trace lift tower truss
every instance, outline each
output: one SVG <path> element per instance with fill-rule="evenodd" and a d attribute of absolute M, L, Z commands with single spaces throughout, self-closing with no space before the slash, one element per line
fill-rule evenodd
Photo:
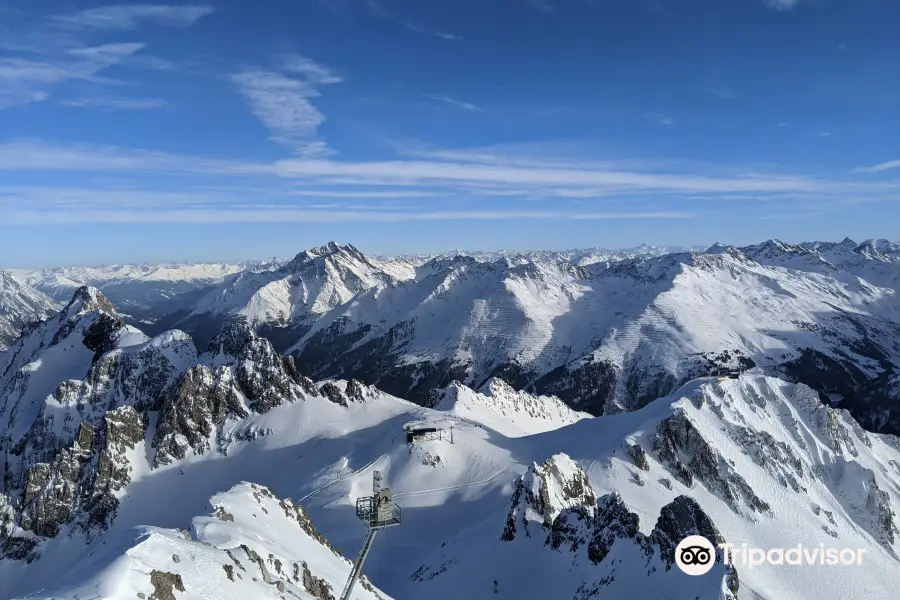
<path fill-rule="evenodd" d="M 393 497 L 389 488 L 381 489 L 382 473 L 376 470 L 373 474 L 373 495 L 356 499 L 356 513 L 358 518 L 365 523 L 368 531 L 365 541 L 361 550 L 355 561 L 349 577 L 339 600 L 350 600 L 352 591 L 362 571 L 363 565 L 372 547 L 375 536 L 379 530 L 401 524 L 401 509 L 393 501 Z"/>

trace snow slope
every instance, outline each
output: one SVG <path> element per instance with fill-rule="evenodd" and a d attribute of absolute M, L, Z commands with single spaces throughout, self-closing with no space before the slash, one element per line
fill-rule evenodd
<path fill-rule="evenodd" d="M 87 535 L 74 527 L 37 545 L 33 562 L 0 560 L 0 575 L 13 599 L 45 589 L 43 597 L 83 598 L 87 589 L 122 590 L 122 595 L 149 591 L 146 572 L 155 568 L 181 574 L 188 598 L 214 593 L 223 598 L 241 598 L 252 592 L 223 578 L 227 555 L 217 551 L 253 540 L 262 559 L 270 552 L 284 564 L 303 558 L 337 589 L 346 566 L 327 552 L 294 550 L 295 529 L 262 520 L 272 518 L 258 511 L 246 486 L 236 488 L 243 500 L 222 501 L 218 495 L 245 480 L 268 486 L 276 497 L 296 497 L 324 537 L 350 557 L 359 549 L 365 528 L 354 517 L 352 500 L 369 492 L 372 470 L 379 469 L 403 511 L 403 524 L 378 536 L 366 570 L 373 583 L 395 598 L 484 598 L 702 597 L 747 599 L 751 600 L 856 598 L 862 585 L 873 598 L 889 598 L 900 583 L 900 537 L 895 516 L 900 510 L 900 440 L 863 431 L 846 412 L 824 407 L 811 389 L 756 374 L 732 380 L 701 379 L 634 412 L 581 420 L 549 432 L 508 438 L 470 412 L 464 420 L 451 412 L 423 408 L 353 382 L 328 382 L 290 402 L 222 421 L 209 435 L 226 443 L 201 444 L 171 463 L 153 466 L 152 423 L 128 454 L 132 480 L 119 490 L 119 509 L 108 528 L 95 531 L 90 545 L 83 545 Z M 674 546 L 687 533 L 765 547 L 797 545 L 864 548 L 866 563 L 857 567 L 737 567 L 737 578 L 720 564 L 707 576 L 689 578 L 670 565 Z M 407 446 L 401 427 L 412 420 L 454 421 L 454 443 L 433 441 Z M 183 529 L 194 519 L 192 539 L 213 545 L 200 547 L 170 531 L 154 530 L 135 545 L 135 527 Z M 223 502 L 235 522 L 193 518 L 210 512 L 209 498 Z M 195 563 L 210 573 L 207 581 L 196 583 Z M 108 558 L 87 559 L 91 552 L 108 552 Z"/>
<path fill-rule="evenodd" d="M 575 411 L 570 408 L 558 398 L 550 396 L 538 396 L 515 390 L 500 379 L 493 378 L 486 383 L 480 393 L 457 382 L 452 383 L 449 387 L 437 392 L 435 409 L 447 412 L 461 419 L 477 422 L 507 437 L 519 437 L 552 430 L 574 423 L 592 415 Z"/>
<path fill-rule="evenodd" d="M 194 517 L 190 530 L 139 527 L 92 549 L 72 572 L 45 582 L 46 586 L 28 597 L 33 599 L 124 598 L 164 598 L 167 591 L 182 600 L 203 600 L 211 598 L 279 598 L 290 597 L 307 600 L 339 594 L 353 564 L 321 536 L 301 506 L 288 499 L 277 499 L 268 488 L 249 483 L 239 483 L 227 491 L 215 495 L 209 501 L 209 515 Z M 364 578 L 353 596 L 360 600 L 390 600 Z"/>
<path fill-rule="evenodd" d="M 0 353 L 6 350 L 19 336 L 23 327 L 33 322 L 38 321 L 52 314 L 60 308 L 60 304 L 48 296 L 24 283 L 6 271 L 0 271 Z"/>

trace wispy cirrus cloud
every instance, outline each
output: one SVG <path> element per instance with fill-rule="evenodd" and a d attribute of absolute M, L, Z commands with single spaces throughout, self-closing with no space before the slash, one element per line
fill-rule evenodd
<path fill-rule="evenodd" d="M 793 9 L 799 4 L 799 0 L 764 0 L 765 5 L 770 8 L 777 11 L 788 11 Z"/>
<path fill-rule="evenodd" d="M 461 36 L 425 26 L 414 20 L 398 16 L 387 7 L 386 3 L 381 0 L 367 0 L 365 4 L 370 14 L 380 19 L 394 23 L 409 30 L 417 33 L 451 41 L 460 41 L 463 39 Z"/>
<path fill-rule="evenodd" d="M 135 29 L 145 22 L 162 25 L 187 27 L 192 25 L 202 18 L 215 12 L 214 7 L 209 5 L 174 5 L 152 4 L 129 4 L 125 5 L 114 5 L 92 8 L 71 13 L 52 17 L 52 22 L 58 27 L 109 30 L 124 30 Z"/>
<path fill-rule="evenodd" d="M 30 57 L 24 56 L 5 58 L 0 58 L 0 109 L 46 100 L 56 85 L 70 80 L 97 81 L 99 72 L 122 62 L 146 46 L 142 43 L 116 43 L 97 46 L 79 47 L 47 57 Z"/>
<path fill-rule="evenodd" d="M 272 132 L 271 139 L 286 146 L 301 156 L 325 155 L 330 152 L 326 143 L 318 137 L 318 128 L 325 120 L 325 116 L 312 104 L 311 99 L 321 96 L 318 87 L 343 82 L 342 78 L 329 68 L 301 55 L 281 55 L 281 72 L 256 68 L 245 69 L 230 76 L 232 82 L 249 103 L 253 114 Z"/>
<path fill-rule="evenodd" d="M 878 173 L 895 169 L 900 169 L 900 159 L 898 159 L 866 167 L 861 167 L 854 170 L 857 173 Z"/>
<path fill-rule="evenodd" d="M 537 11 L 548 14 L 553 14 L 557 13 L 557 9 L 554 5 L 550 0 L 527 0 L 528 6 Z"/>
<path fill-rule="evenodd" d="M 646 117 L 659 123 L 665 125 L 673 125 L 674 121 L 668 116 L 662 113 L 658 112 L 651 112 L 645 114 L 645 118 Z"/>
<path fill-rule="evenodd" d="M 484 108 L 481 107 L 474 104 L 458 100 L 448 95 L 442 94 L 423 94 L 424 97 L 435 101 L 444 103 L 469 111 L 484 111 Z"/>
<path fill-rule="evenodd" d="M 121 111 L 119 110 L 134 111 L 152 110 L 164 108 L 170 105 L 166 100 L 155 98 L 117 97 L 82 97 L 69 99 L 60 103 L 64 106 L 72 108 L 85 108 L 96 109 L 102 111 Z"/>
<path fill-rule="evenodd" d="M 119 84 L 123 83 L 100 74 L 111 67 L 147 68 L 173 71 L 174 63 L 143 53 L 146 43 L 131 41 L 119 41 L 103 44 L 90 43 L 98 32 L 134 30 L 146 23 L 164 26 L 187 27 L 215 10 L 210 6 L 201 5 L 128 4 L 98 7 L 49 17 L 37 23 L 18 23 L 19 15 L 14 14 L 7 30 L 0 33 L 0 47 L 6 54 L 0 61 L 0 109 L 8 108 L 47 100 L 60 84 L 71 81 L 101 85 Z"/>
<path fill-rule="evenodd" d="M 422 151 L 417 158 L 375 161 L 346 161 L 307 157 L 271 162 L 248 162 L 120 148 L 57 145 L 36 141 L 0 143 L 0 170 L 41 181 L 41 174 L 64 172 L 66 182 L 79 175 L 91 184 L 77 189 L 0 185 L 0 205 L 6 224 L 25 223 L 47 214 L 46 222 L 112 221 L 131 222 L 230 222 L 380 220 L 581 219 L 681 218 L 718 203 L 767 203 L 783 212 L 847 203 L 848 199 L 893 200 L 900 198 L 900 181 L 866 181 L 763 172 L 746 168 L 727 171 L 690 163 L 621 162 L 555 155 L 537 145 L 527 153 L 509 154 L 500 149 L 456 149 Z M 552 198 L 550 207 L 532 203 Z M 150 173 L 164 173 L 171 176 L 147 178 Z"/>
<path fill-rule="evenodd" d="M 720 99 L 727 100 L 739 98 L 739 94 L 731 87 L 725 84 L 717 71 L 712 71 L 701 81 L 700 89 L 705 93 Z"/>

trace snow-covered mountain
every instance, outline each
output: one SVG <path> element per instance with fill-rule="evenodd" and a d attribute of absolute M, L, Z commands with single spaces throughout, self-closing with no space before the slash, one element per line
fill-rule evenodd
<path fill-rule="evenodd" d="M 704 251 L 656 255 L 644 247 L 642 257 L 578 266 L 551 253 L 490 259 L 464 255 L 420 261 L 369 258 L 352 246 L 333 243 L 301 253 L 282 267 L 231 275 L 183 309 L 147 329 L 152 334 L 174 327 L 188 331 L 202 348 L 226 322 L 241 320 L 297 359 L 300 370 L 314 378 L 357 378 L 391 393 L 425 404 L 434 390 L 458 381 L 477 389 L 493 377 L 537 395 L 556 395 L 576 410 L 597 414 L 634 409 L 691 379 L 723 369 L 763 368 L 767 373 L 808 384 L 851 411 L 868 429 L 900 433 L 900 295 L 900 259 L 895 244 L 882 240 L 822 242 L 793 245 L 773 240 L 742 248 L 717 244 Z"/>
<path fill-rule="evenodd" d="M 594 418 L 571 412 L 560 401 L 517 392 L 495 379 L 478 392 L 456 384 L 431 396 L 438 409 L 421 407 L 354 380 L 312 383 L 245 323 L 231 323 L 200 353 L 185 334 L 174 330 L 149 339 L 132 331 L 99 292 L 85 287 L 60 314 L 26 333 L 6 364 L 1 394 L 0 579 L 4 598 L 158 598 L 337 597 L 365 529 L 355 518 L 353 500 L 370 492 L 372 470 L 380 470 L 403 510 L 402 525 L 380 535 L 354 598 L 586 598 L 603 597 L 827 600 L 852 597 L 862 584 L 875 597 L 890 597 L 899 584 L 900 439 L 864 431 L 846 411 L 825 407 L 811 388 L 752 373 L 733 379 L 703 378 L 631 412 Z M 847 547 L 863 549 L 866 562 L 855 567 L 727 568 L 720 563 L 704 577 L 688 577 L 672 566 L 675 545 L 687 535 L 764 547 Z M 452 436 L 408 444 L 404 425 L 424 422 L 454 431 Z"/>
<path fill-rule="evenodd" d="M 900 265 L 847 250 L 844 263 L 805 249 L 800 253 L 774 242 L 743 249 L 730 247 L 584 267 L 563 263 L 480 262 L 468 257 L 431 261 L 417 268 L 414 278 L 392 285 L 372 288 L 321 316 L 293 346 L 284 346 L 313 377 L 356 377 L 396 395 L 424 402 L 431 390 L 457 380 L 477 388 L 491 377 L 500 377 L 517 389 L 558 396 L 577 409 L 597 414 L 634 409 L 691 379 L 721 369 L 760 367 L 773 374 L 808 383 L 852 411 L 868 428 L 900 432 L 900 404 L 891 382 L 900 370 L 900 305 L 896 291 Z"/>
<path fill-rule="evenodd" d="M 495 262 L 499 260 L 506 259 L 521 263 L 538 261 L 555 263 L 566 262 L 582 266 L 600 263 L 609 263 L 641 257 L 658 256 L 672 253 L 698 251 L 704 249 L 700 247 L 657 246 L 645 244 L 631 248 L 609 249 L 600 247 L 564 250 L 516 251 L 505 250 L 495 251 L 474 251 L 456 250 L 442 253 L 403 255 L 386 255 L 378 258 L 386 262 L 406 262 L 418 267 L 434 259 L 452 259 L 458 257 L 470 257 L 482 262 Z"/>
<path fill-rule="evenodd" d="M 414 269 L 402 261 L 386 263 L 365 256 L 354 247 L 332 243 L 299 253 L 294 259 L 276 268 L 263 271 L 244 271 L 226 278 L 191 304 L 190 310 L 177 312 L 157 324 L 156 328 L 177 327 L 191 332 L 201 345 L 211 338 L 224 322 L 239 320 L 249 323 L 260 332 L 272 338 L 280 348 L 301 337 L 317 319 L 337 307 L 350 302 L 358 295 L 370 289 L 378 289 L 414 277 Z"/>
<path fill-rule="evenodd" d="M 19 336 L 23 327 L 33 322 L 41 320 L 57 311 L 62 306 L 52 298 L 33 288 L 6 271 L 0 271 L 0 353 L 6 350 Z"/>
<path fill-rule="evenodd" d="M 148 264 L 134 265 L 128 264 L 97 267 L 65 267 L 32 271 L 18 270 L 16 275 L 35 288 L 60 301 L 67 301 L 78 288 L 85 285 L 96 287 L 124 313 L 139 321 L 152 321 L 184 307 L 192 301 L 198 292 L 232 274 L 246 270 L 252 271 L 276 268 L 282 263 L 281 259 L 272 259 L 265 261 L 251 261 L 243 263 L 196 263 Z"/>

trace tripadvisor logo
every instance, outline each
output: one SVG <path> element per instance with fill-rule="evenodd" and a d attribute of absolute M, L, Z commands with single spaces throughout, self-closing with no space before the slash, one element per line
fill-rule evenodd
<path fill-rule="evenodd" d="M 675 550 L 675 562 L 682 571 L 689 575 L 696 576 L 705 574 L 711 570 L 715 562 L 716 550 L 712 543 L 704 536 L 693 535 L 685 538 L 678 544 Z"/>
<path fill-rule="evenodd" d="M 812 547 L 806 547 L 801 544 L 788 548 L 775 548 L 765 549 L 743 544 L 721 543 L 717 548 L 722 551 L 722 562 L 726 565 L 739 565 L 752 569 L 763 565 L 778 566 L 850 566 L 862 564 L 865 548 L 826 548 L 823 543 Z M 684 573 L 694 576 L 709 573 L 716 561 L 716 548 L 706 537 L 694 535 L 684 538 L 675 549 L 675 562 Z"/>

